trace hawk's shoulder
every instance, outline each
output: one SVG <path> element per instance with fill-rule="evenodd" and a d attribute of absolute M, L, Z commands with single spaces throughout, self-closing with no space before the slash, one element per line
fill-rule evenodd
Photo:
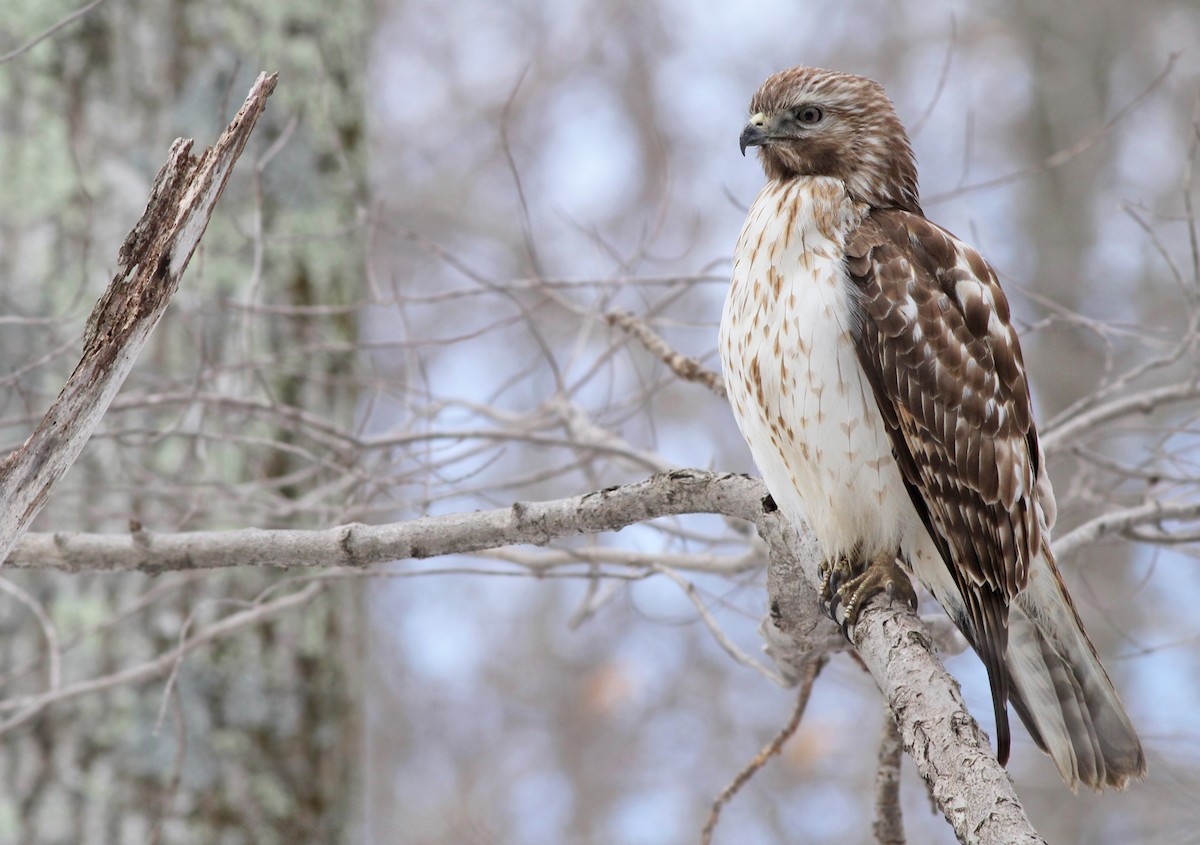
<path fill-rule="evenodd" d="M 886 423 L 907 482 L 932 534 L 969 580 L 1010 599 L 1025 585 L 1029 562 L 1041 546 L 1043 525 L 1052 519 L 1052 501 L 1044 514 L 1038 486 L 1042 471 L 1024 363 L 1006 298 L 992 269 L 977 251 L 920 215 L 894 209 L 873 211 L 846 239 L 847 275 L 856 291 L 859 313 L 856 349 Z"/>
<path fill-rule="evenodd" d="M 949 374 L 974 363 L 998 376 L 997 392 L 1015 400 L 1029 395 L 1019 341 L 1010 321 L 1009 304 L 992 268 L 975 249 L 920 215 L 894 209 L 875 210 L 847 237 L 847 269 L 862 291 L 874 297 L 873 311 L 890 304 L 916 307 L 922 328 L 949 332 L 946 351 L 951 357 L 943 362 Z M 1033 425 L 1028 401 L 1014 401 L 1011 409 L 1022 416 L 1015 423 L 1024 430 Z M 909 312 L 889 309 L 892 330 L 902 331 L 901 319 Z M 965 353 L 960 361 L 954 353 Z"/>

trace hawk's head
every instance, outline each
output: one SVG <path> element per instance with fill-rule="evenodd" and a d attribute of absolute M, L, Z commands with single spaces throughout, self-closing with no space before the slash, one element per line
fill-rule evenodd
<path fill-rule="evenodd" d="M 753 97 L 750 106 L 751 117 L 739 138 L 743 154 L 747 146 L 758 146 L 763 167 L 769 179 L 785 179 L 797 175 L 828 176 L 843 180 L 851 197 L 877 208 L 899 208 L 920 213 L 915 160 L 905 131 L 881 85 L 865 77 L 809 67 L 798 67 L 770 76 Z"/>

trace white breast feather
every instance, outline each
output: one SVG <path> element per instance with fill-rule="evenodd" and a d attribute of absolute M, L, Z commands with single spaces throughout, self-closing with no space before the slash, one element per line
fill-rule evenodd
<path fill-rule="evenodd" d="M 753 203 L 736 247 L 732 282 L 721 324 L 720 345 L 728 392 L 737 422 L 767 486 L 780 509 L 792 519 L 807 519 L 828 558 L 857 551 L 861 561 L 880 553 L 903 551 L 935 594 L 953 585 L 908 496 L 881 417 L 854 350 L 852 295 L 844 264 L 845 235 L 861 221 L 862 211 L 854 206 L 837 180 L 819 177 L 768 183 Z"/>

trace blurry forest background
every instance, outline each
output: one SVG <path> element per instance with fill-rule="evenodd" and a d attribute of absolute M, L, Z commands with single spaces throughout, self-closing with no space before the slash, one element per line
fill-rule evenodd
<path fill-rule="evenodd" d="M 981 249 L 1000 272 L 1021 325 L 1061 509 L 1059 534 L 1122 504 L 1196 502 L 1198 428 L 1194 400 L 1079 432 L 1065 427 L 1089 395 L 1196 384 L 1195 307 L 1200 294 L 1191 211 L 1200 85 L 1200 10 L 1192 0 L 951 2 L 947 0 L 806 0 L 735 4 L 654 0 L 382 0 L 378 2 L 105 0 L 39 44 L 11 54 L 78 7 L 62 0 L 8 0 L 0 23 L 0 215 L 0 453 L 20 445 L 76 363 L 85 321 L 175 136 L 212 143 L 261 69 L 281 80 L 173 304 L 102 426 L 34 528 L 41 531 L 187 530 L 380 522 L 582 493 L 678 466 L 753 471 L 723 400 L 678 378 L 604 316 L 622 308 L 710 368 L 734 239 L 763 176 L 736 148 L 750 95 L 769 73 L 801 62 L 864 73 L 886 84 L 915 140 L 927 214 Z M 228 571 L 147 575 L 5 570 L 0 585 L 0 843 L 410 843 L 414 845 L 642 845 L 695 842 L 713 797 L 788 719 L 795 695 L 728 657 L 676 580 L 649 573 L 658 563 L 692 583 L 730 641 L 756 654 L 765 596 L 763 562 L 741 527 L 698 516 L 555 546 L 396 566 L 385 574 Z M 1123 794 L 1071 796 L 1019 727 L 1010 770 L 1035 826 L 1052 842 L 1200 843 L 1200 587 L 1195 529 L 1171 522 L 1138 531 L 1176 535 L 1166 546 L 1111 539 L 1061 561 L 1077 603 L 1147 745 L 1151 779 Z M 726 809 L 715 843 L 871 842 L 871 783 L 884 710 L 869 677 L 843 656 L 821 675 L 799 733 Z M 265 607 L 259 620 L 190 654 L 168 682 L 121 683 L 121 672 L 159 657 L 214 620 Z M 910 842 L 952 842 L 908 764 L 903 794 Z M 985 728 L 991 719 L 983 671 L 970 653 L 948 661 Z M 27 696 L 50 689 L 75 690 L 31 712 Z M 271 613 L 269 601 L 303 592 L 295 607 Z M 1119 374 L 1160 359 L 1133 380 Z"/>

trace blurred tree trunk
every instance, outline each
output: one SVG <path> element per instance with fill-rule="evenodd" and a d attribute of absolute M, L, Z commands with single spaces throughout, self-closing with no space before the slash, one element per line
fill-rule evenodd
<path fill-rule="evenodd" d="M 137 399 L 179 387 L 227 397 L 258 397 L 278 407 L 301 407 L 351 427 L 357 398 L 351 349 L 358 333 L 353 314 L 317 325 L 304 315 L 252 322 L 244 305 L 279 301 L 298 306 L 355 302 L 362 294 L 364 236 L 352 226 L 360 216 L 365 152 L 361 91 L 369 8 L 363 1 L 341 4 L 336 17 L 309 3 L 111 0 L 2 69 L 0 106 L 5 132 L 0 142 L 0 305 L 7 314 L 49 314 L 61 321 L 5 327 L 0 353 L 11 362 L 42 360 L 6 381 L 4 438 L 18 443 L 29 415 L 39 414 L 57 389 L 85 315 L 115 263 L 120 231 L 137 219 L 148 187 L 174 136 L 212 139 L 236 109 L 246 85 L 261 70 L 280 71 L 280 87 L 219 208 L 177 301 L 156 333 L 122 399 L 135 402 L 110 416 L 40 523 L 114 530 L 134 519 L 154 528 L 311 525 L 311 492 L 320 483 L 293 427 L 260 419 L 235 419 L 201 403 L 138 407 Z M 186 659 L 169 702 L 162 683 L 120 689 L 50 711 L 0 744 L 0 842 L 333 843 L 351 841 L 359 806 L 363 616 L 360 589 L 328 590 L 302 614 L 273 620 Z M 279 577 L 249 570 L 202 577 L 85 577 L 4 573 L 44 604 L 64 643 L 152 594 L 159 599 L 64 655 L 64 679 L 111 670 L 176 646 L 184 620 L 211 615 L 221 598 L 252 599 Z M 27 661 L 45 658 L 42 634 L 22 607 L 5 604 L 0 617 L 0 653 L 7 693 L 41 688 L 43 670 L 19 671 Z M 7 50 L 55 21 L 58 4 L 25 3 L 6 14 Z M 226 443 L 167 436 L 196 430 L 196 418 L 233 436 Z M 275 167 L 256 174 L 256 160 L 279 138 Z M 322 519 L 336 520 L 348 505 L 333 498 L 320 505 Z M 287 358 L 288 352 L 319 344 L 340 351 Z M 234 436 L 252 433 L 260 448 L 232 446 Z M 237 368 L 232 361 L 280 361 L 283 365 Z M 186 486 L 198 476 L 213 493 Z"/>

